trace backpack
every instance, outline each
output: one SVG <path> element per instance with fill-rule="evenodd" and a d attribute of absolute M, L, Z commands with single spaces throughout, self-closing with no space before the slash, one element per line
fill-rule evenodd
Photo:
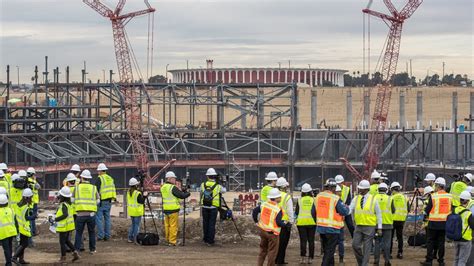
<path fill-rule="evenodd" d="M 465 209 L 458 214 L 456 214 L 453 209 L 452 213 L 448 215 L 446 223 L 446 237 L 451 240 L 456 241 L 462 240 L 462 236 L 467 229 L 468 229 L 469 225 L 467 225 L 466 229 L 463 230 L 462 225 L 462 219 L 461 215 L 465 212 L 469 210 Z"/>
<path fill-rule="evenodd" d="M 213 186 L 206 186 L 204 183 L 204 191 L 202 192 L 203 196 L 202 194 L 203 201 L 202 199 L 203 205 L 208 207 L 212 206 L 212 202 L 215 196 L 213 195 L 213 191 L 218 184 L 217 185 L 217 181 Z"/>

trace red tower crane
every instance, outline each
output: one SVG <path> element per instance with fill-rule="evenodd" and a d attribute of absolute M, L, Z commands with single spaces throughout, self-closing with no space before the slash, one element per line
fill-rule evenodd
<path fill-rule="evenodd" d="M 391 97 L 391 93 L 392 87 L 390 83 L 392 76 L 395 74 L 399 56 L 402 28 L 406 19 L 410 18 L 424 0 L 409 0 L 405 6 L 399 11 L 393 4 L 391 0 L 384 0 L 384 3 L 387 7 L 390 13 L 389 15 L 374 11 L 367 8 L 362 11 L 365 13 L 377 17 L 383 20 L 389 28 L 388 40 L 385 49 L 381 71 L 383 82 L 377 87 L 377 96 L 371 124 L 371 132 L 369 136 L 365 158 L 365 165 L 363 173 L 359 173 L 348 161 L 346 158 L 340 158 L 350 172 L 359 179 L 368 178 L 373 170 L 378 166 L 380 150 L 383 145 L 383 136 L 386 126 Z"/>

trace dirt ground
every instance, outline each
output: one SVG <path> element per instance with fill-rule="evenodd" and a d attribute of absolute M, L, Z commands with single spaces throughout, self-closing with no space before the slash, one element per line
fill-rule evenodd
<path fill-rule="evenodd" d="M 74 264 L 86 265 L 101 264 L 142 265 L 146 264 L 169 265 L 255 265 L 259 250 L 259 239 L 256 234 L 257 229 L 249 217 L 237 216 L 237 225 L 244 236 L 244 240 L 240 240 L 231 221 L 217 222 L 216 239 L 217 245 L 209 248 L 201 243 L 201 225 L 199 219 L 186 220 L 186 228 L 187 237 L 185 246 L 170 247 L 163 245 L 147 247 L 126 243 L 126 235 L 129 221 L 122 218 L 114 218 L 112 223 L 113 231 L 112 240 L 107 242 L 97 242 L 97 254 L 91 255 L 86 252 L 81 254 L 81 260 Z M 57 236 L 47 231 L 47 225 L 40 225 L 40 235 L 35 238 L 36 247 L 27 249 L 25 255 L 25 259 L 35 264 L 51 264 L 56 263 L 59 257 L 59 245 Z M 420 248 L 406 247 L 403 260 L 394 259 L 391 265 L 418 265 L 419 261 L 423 260 L 426 253 L 426 249 Z M 287 260 L 290 265 L 298 265 L 299 257 L 299 239 L 295 226 L 292 231 L 292 236 L 287 251 Z M 345 244 L 345 265 L 357 265 L 351 247 L 350 236 L 347 236 Z M 453 264 L 454 248 L 451 243 L 447 243 L 446 264 Z M 316 243 L 316 254 L 319 254 L 320 244 L 319 239 Z M 313 265 L 321 264 L 321 258 L 317 257 Z M 162 228 L 160 220 L 157 227 Z M 0 262 L 4 262 L 2 255 Z M 164 235 L 161 231 L 160 237 Z M 72 258 L 69 253 L 68 258 Z"/>

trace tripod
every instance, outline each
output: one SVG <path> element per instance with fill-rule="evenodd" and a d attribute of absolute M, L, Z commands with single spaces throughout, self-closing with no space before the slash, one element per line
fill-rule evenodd
<path fill-rule="evenodd" d="M 418 214 L 418 199 L 422 197 L 422 195 L 420 189 L 417 187 L 416 186 L 415 191 L 408 205 L 408 211 L 410 211 L 414 203 L 415 205 L 415 211 L 414 228 L 414 241 L 416 242 L 417 228 Z M 416 243 L 415 244 L 414 246 L 416 246 Z"/>

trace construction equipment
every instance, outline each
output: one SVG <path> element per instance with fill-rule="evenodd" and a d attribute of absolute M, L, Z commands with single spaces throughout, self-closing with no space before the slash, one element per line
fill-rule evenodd
<path fill-rule="evenodd" d="M 379 156 L 383 143 L 383 134 L 386 127 L 388 114 L 390 103 L 392 86 L 391 85 L 391 77 L 395 74 L 399 56 L 402 28 L 406 19 L 410 18 L 424 0 L 409 0 L 405 6 L 399 12 L 393 4 L 391 0 L 383 0 L 391 15 L 385 14 L 369 9 L 372 1 L 370 1 L 368 7 L 362 11 L 364 13 L 377 17 L 383 20 L 390 28 L 383 58 L 381 71 L 383 82 L 377 88 L 377 96 L 371 126 L 371 131 L 368 140 L 367 148 L 365 156 L 365 165 L 362 173 L 356 170 L 345 157 L 340 159 L 351 173 L 360 180 L 368 178 L 373 170 L 377 167 L 379 160 Z"/>

